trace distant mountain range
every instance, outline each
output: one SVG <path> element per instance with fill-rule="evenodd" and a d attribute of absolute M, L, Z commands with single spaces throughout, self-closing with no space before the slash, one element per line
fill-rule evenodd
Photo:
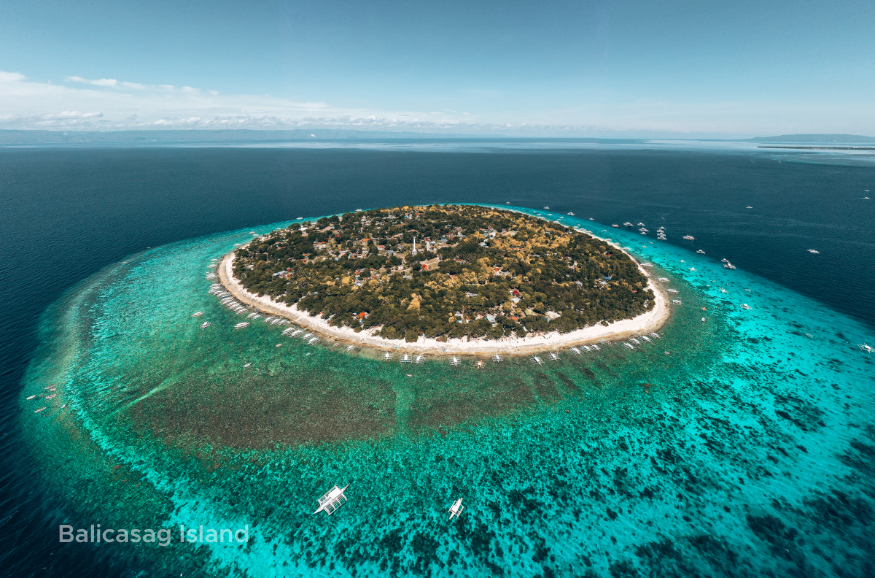
<path fill-rule="evenodd" d="M 328 139 L 404 139 L 455 138 L 482 138 L 486 135 L 417 133 L 411 132 L 361 131 L 333 129 L 257 130 L 236 129 L 232 130 L 138 130 L 116 131 L 60 131 L 38 130 L 0 130 L 0 145 L 62 144 L 103 143 L 158 143 L 181 142 L 193 143 L 202 142 L 277 142 Z"/>
<path fill-rule="evenodd" d="M 755 142 L 764 143 L 824 143 L 835 144 L 839 143 L 843 144 L 852 143 L 856 144 L 867 143 L 875 143 L 875 137 L 845 134 L 795 134 L 793 135 L 784 135 L 768 137 L 756 137 L 748 140 Z"/>
<path fill-rule="evenodd" d="M 310 129 L 260 130 L 240 129 L 218 130 L 126 130 L 116 131 L 0 130 L 0 145 L 77 144 L 96 143 L 114 144 L 187 143 L 276 143 L 295 141 L 338 140 L 433 139 L 518 139 L 551 140 L 558 138 L 577 141 L 606 142 L 651 140 L 648 138 L 611 137 L 592 138 L 570 137 L 539 137 L 504 134 L 460 134 L 349 130 L 345 129 Z M 746 139 L 749 142 L 776 144 L 875 144 L 875 137 L 844 134 L 795 134 Z M 664 137 L 659 140 L 672 140 Z"/>

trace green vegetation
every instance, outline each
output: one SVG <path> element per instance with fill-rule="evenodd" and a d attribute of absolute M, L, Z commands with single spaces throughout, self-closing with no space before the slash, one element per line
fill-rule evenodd
<path fill-rule="evenodd" d="M 348 326 L 358 331 L 377 326 L 381 337 L 414 341 L 421 335 L 442 340 L 467 336 L 492 339 L 535 332 L 555 331 L 565 333 L 598 323 L 631 318 L 652 308 L 654 296 L 633 260 L 603 242 L 567 227 L 513 212 L 478 206 L 401 207 L 352 213 L 296 224 L 260 237 L 235 252 L 234 275 L 251 293 L 266 295 L 314 315 L 322 315 L 333 326 Z"/>

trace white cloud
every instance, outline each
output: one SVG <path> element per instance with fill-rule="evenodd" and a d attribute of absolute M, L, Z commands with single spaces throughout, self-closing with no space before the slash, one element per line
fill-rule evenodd
<path fill-rule="evenodd" d="M 457 108 L 428 107 L 432 112 L 404 110 L 343 109 L 323 102 L 302 102 L 266 95 L 230 94 L 188 86 L 150 85 L 108 78 L 88 79 L 78 76 L 66 77 L 66 84 L 32 81 L 19 72 L 0 72 L 0 128 L 82 129 L 104 130 L 174 128 L 179 129 L 243 128 L 260 129 L 330 128 L 360 130 L 553 136 L 638 135 L 647 133 L 664 135 L 719 134 L 782 134 L 790 132 L 875 132 L 875 120 L 868 106 L 818 106 L 803 102 L 738 102 L 670 103 L 643 99 L 605 99 L 568 108 L 513 114 L 485 114 L 479 111 L 457 113 Z M 481 105 L 488 111 L 495 96 L 490 93 Z"/>

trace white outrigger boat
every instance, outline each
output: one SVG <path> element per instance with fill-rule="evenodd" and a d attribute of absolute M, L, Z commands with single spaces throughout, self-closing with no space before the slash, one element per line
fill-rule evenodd
<path fill-rule="evenodd" d="M 502 361 L 502 357 L 500 355 L 496 354 L 492 356 L 492 361 L 496 363 L 500 363 Z"/>
<path fill-rule="evenodd" d="M 640 343 L 637 339 L 633 338 L 630 338 L 629 341 L 630 342 L 635 345 L 640 345 Z"/>
<path fill-rule="evenodd" d="M 682 304 L 682 301 L 677 299 L 674 299 L 670 301 L 675 304 Z"/>
<path fill-rule="evenodd" d="M 319 507 L 317 510 L 313 512 L 314 515 L 323 511 L 329 516 L 348 500 L 345 494 L 345 490 L 349 487 L 348 483 L 343 489 L 336 485 L 322 496 L 318 499 Z"/>
<path fill-rule="evenodd" d="M 659 339 L 661 336 L 659 334 L 655 333 L 650 333 L 650 336 L 656 339 Z"/>
<path fill-rule="evenodd" d="M 424 357 L 423 355 L 419 355 L 415 357 L 414 362 L 416 364 L 421 364 L 423 361 Z"/>
<path fill-rule="evenodd" d="M 581 351 L 576 347 L 571 347 L 570 350 L 571 351 L 577 355 L 581 355 Z"/>
<path fill-rule="evenodd" d="M 204 329 L 210 326 L 210 322 L 205 322 L 199 327 L 202 329 Z"/>
<path fill-rule="evenodd" d="M 534 364 L 539 366 L 543 364 L 542 360 L 538 357 L 533 355 L 531 359 Z"/>
<path fill-rule="evenodd" d="M 641 336 L 641 339 L 648 343 L 651 342 L 650 338 L 646 336 Z"/>
<path fill-rule="evenodd" d="M 450 361 L 450 365 L 454 367 L 461 365 L 461 361 L 458 357 L 454 356 L 453 356 Z"/>
<path fill-rule="evenodd" d="M 560 359 L 559 355 L 553 352 L 549 353 L 549 356 L 552 361 L 557 361 Z"/>
<path fill-rule="evenodd" d="M 623 342 L 623 346 L 630 350 L 634 350 L 634 349 L 633 345 L 627 342 Z"/>
<path fill-rule="evenodd" d="M 460 498 L 454 502 L 448 511 L 449 511 L 449 520 L 451 521 L 454 517 L 458 518 L 464 509 L 464 506 L 461 505 L 462 501 L 462 498 Z"/>
<path fill-rule="evenodd" d="M 861 349 L 860 350 L 868 353 L 872 353 L 875 352 L 875 348 L 872 347 L 867 344 L 863 343 L 865 344 L 860 344 L 857 346 Z"/>
<path fill-rule="evenodd" d="M 346 352 L 348 353 L 352 352 L 355 348 L 355 346 L 351 345 L 350 345 L 346 347 Z"/>
<path fill-rule="evenodd" d="M 405 353 L 406 354 L 403 354 L 401 359 L 400 362 L 403 363 L 411 363 L 412 359 L 410 355 Z"/>
<path fill-rule="evenodd" d="M 687 235 L 682 237 L 685 241 L 686 240 L 694 241 L 695 239 L 694 237 L 690 235 Z"/>
<path fill-rule="evenodd" d="M 745 310 L 751 310 L 751 307 L 745 303 L 741 305 L 741 308 Z"/>
<path fill-rule="evenodd" d="M 247 322 L 242 322 L 235 325 L 235 329 L 241 329 L 246 327 L 250 324 Z"/>
<path fill-rule="evenodd" d="M 591 344 L 591 348 L 596 351 L 599 351 L 600 349 L 597 344 L 593 344 L 592 346 Z"/>
<path fill-rule="evenodd" d="M 387 352 L 383 355 L 384 360 L 388 361 L 392 360 L 393 356 L 391 353 Z"/>
<path fill-rule="evenodd" d="M 202 316 L 204 312 L 202 311 L 197 311 L 191 316 L 194 317 L 198 317 Z"/>

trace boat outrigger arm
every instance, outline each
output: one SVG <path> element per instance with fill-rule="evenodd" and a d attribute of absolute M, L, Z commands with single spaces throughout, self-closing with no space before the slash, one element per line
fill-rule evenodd
<path fill-rule="evenodd" d="M 461 514 L 465 507 L 461 505 L 462 501 L 462 497 L 453 503 L 453 504 L 449 510 L 450 515 L 449 520 L 453 520 L 453 517 L 457 517 Z"/>

